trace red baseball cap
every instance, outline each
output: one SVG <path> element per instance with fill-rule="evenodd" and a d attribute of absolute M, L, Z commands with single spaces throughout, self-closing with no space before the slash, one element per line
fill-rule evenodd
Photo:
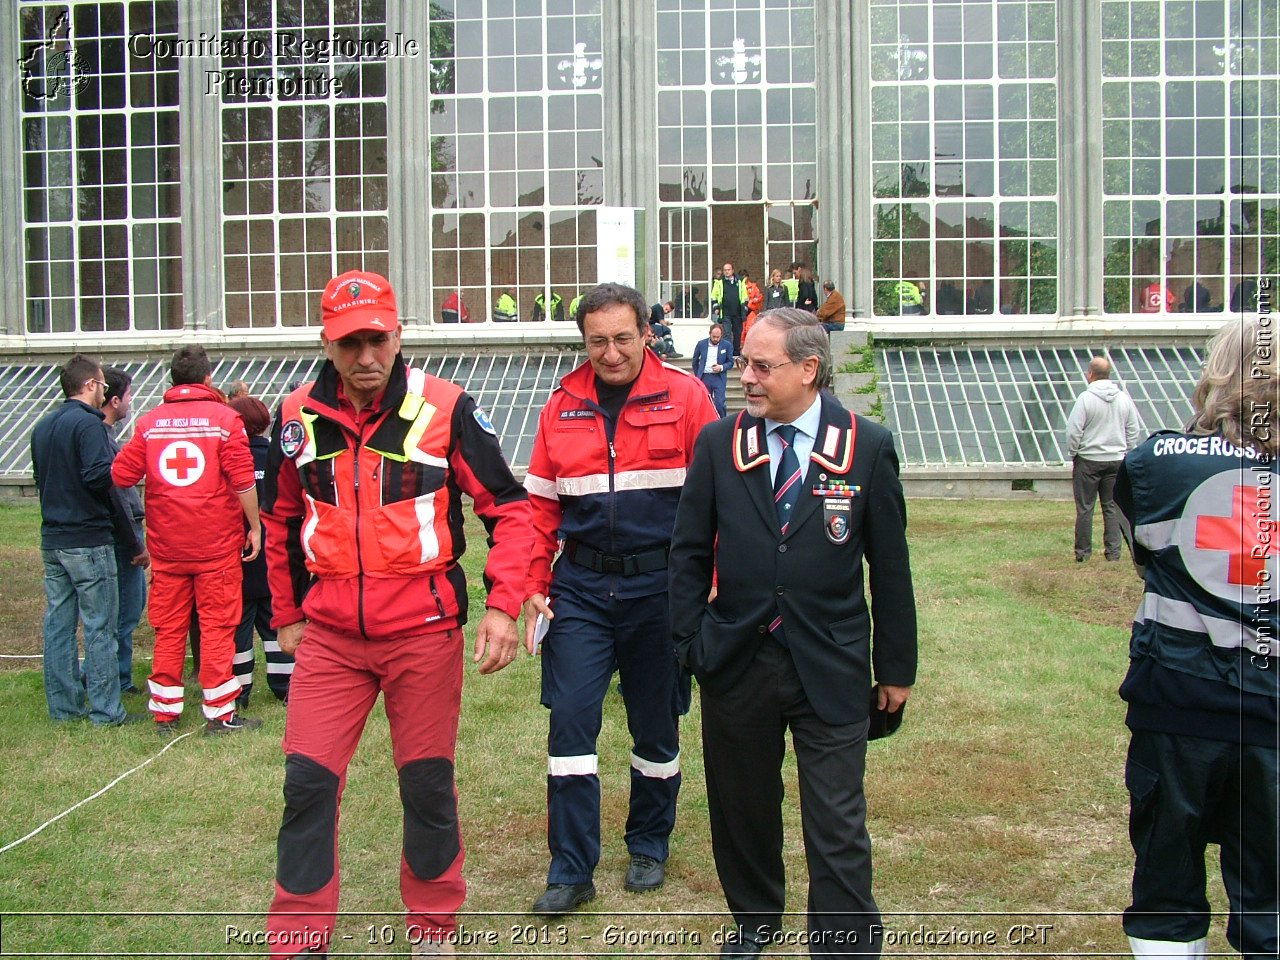
<path fill-rule="evenodd" d="M 356 332 L 368 330 L 394 331 L 399 325 L 397 304 L 394 292 L 388 280 L 379 274 L 354 270 L 341 274 L 328 282 L 322 298 L 322 319 L 325 338 L 330 341 L 337 340 Z"/>

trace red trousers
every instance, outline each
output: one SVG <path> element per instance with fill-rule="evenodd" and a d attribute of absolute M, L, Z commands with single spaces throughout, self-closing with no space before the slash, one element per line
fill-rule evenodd
<path fill-rule="evenodd" d="M 402 800 L 406 807 L 406 827 L 400 861 L 401 897 L 408 911 L 409 940 L 441 938 L 453 931 L 466 890 L 462 874 L 464 851 L 456 827 L 456 791 L 452 774 L 462 688 L 463 642 L 461 629 L 419 634 L 383 641 L 368 641 L 357 635 L 333 632 L 310 622 L 298 651 L 291 683 L 283 748 L 286 754 L 286 809 L 278 849 L 277 883 L 267 922 L 273 957 L 293 957 L 299 943 L 329 942 L 339 902 L 338 811 L 347 769 L 379 692 L 383 694 Z M 331 875 L 327 861 L 319 867 L 323 885 L 308 892 L 291 892 L 280 884 L 281 876 L 298 876 L 297 866 L 308 854 L 289 832 L 294 829 L 333 836 Z M 456 842 L 456 856 L 440 836 L 410 831 L 411 807 L 429 810 L 427 819 L 455 825 L 444 839 Z M 336 777 L 336 804 L 320 814 L 302 798 L 314 799 L 318 782 Z M 423 845 L 447 852 L 431 869 L 414 871 L 406 856 L 420 864 L 433 858 Z M 432 766 L 435 789 L 424 795 L 415 769 Z M 294 785 L 290 780 L 300 761 L 311 771 Z"/>
<path fill-rule="evenodd" d="M 242 563 L 238 552 L 206 562 L 178 563 L 154 560 L 147 616 L 155 631 L 154 661 L 149 680 L 149 707 L 158 723 L 177 721 L 183 709 L 183 671 L 193 603 L 197 612 L 201 634 L 200 682 L 203 692 L 203 714 L 209 720 L 231 715 L 241 686 L 233 674 L 234 634 L 241 615 Z"/>

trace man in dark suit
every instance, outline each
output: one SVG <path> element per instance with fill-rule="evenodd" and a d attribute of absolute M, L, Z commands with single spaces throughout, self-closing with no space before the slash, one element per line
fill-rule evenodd
<path fill-rule="evenodd" d="M 711 324 L 708 338 L 701 340 L 695 347 L 692 364 L 693 373 L 706 387 L 719 416 L 724 417 L 726 413 L 726 395 L 727 371 L 733 360 L 732 345 L 723 339 L 724 329 L 719 323 Z"/>
<path fill-rule="evenodd" d="M 716 869 L 738 927 L 720 955 L 747 958 L 761 953 L 780 928 L 785 899 L 781 802 L 785 731 L 790 727 L 797 756 L 809 880 L 808 919 L 811 953 L 827 956 L 880 956 L 880 916 L 871 892 L 871 853 L 863 790 L 870 703 L 894 713 L 906 702 L 916 674 L 916 618 L 905 531 L 905 508 L 892 436 L 880 425 L 846 411 L 822 390 L 832 370 L 828 337 L 813 314 L 785 307 L 762 314 L 746 339 L 740 359 L 748 412 L 707 426 L 699 437 L 679 506 L 669 562 L 672 627 L 678 654 L 701 682 L 705 771 Z M 875 605 L 874 638 L 861 578 L 865 556 Z M 718 593 L 708 603 L 714 569 Z"/>

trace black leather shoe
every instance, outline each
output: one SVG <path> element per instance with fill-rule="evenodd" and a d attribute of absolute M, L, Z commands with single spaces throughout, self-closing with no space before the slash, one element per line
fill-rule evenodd
<path fill-rule="evenodd" d="M 631 892 L 645 892 L 658 889 L 665 881 L 665 863 L 647 855 L 639 854 L 633 854 L 631 859 L 624 883 L 624 888 Z"/>
<path fill-rule="evenodd" d="M 751 958 L 760 956 L 763 952 L 766 945 L 766 939 L 740 930 L 728 937 L 721 950 L 720 956 L 726 958 Z"/>
<path fill-rule="evenodd" d="M 533 903 L 532 913 L 542 915 L 558 915 L 566 913 L 578 906 L 593 899 L 596 893 L 594 885 L 590 882 L 575 884 L 549 884 L 543 894 Z"/>

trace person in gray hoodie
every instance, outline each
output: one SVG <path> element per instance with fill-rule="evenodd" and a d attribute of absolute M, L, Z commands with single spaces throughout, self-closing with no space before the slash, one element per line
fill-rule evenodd
<path fill-rule="evenodd" d="M 1088 387 L 1077 399 L 1068 420 L 1068 454 L 1073 464 L 1072 479 L 1076 511 L 1074 554 L 1077 562 L 1083 562 L 1091 555 L 1094 505 L 1100 499 L 1104 521 L 1104 556 L 1109 561 L 1120 560 L 1122 539 L 1119 509 L 1114 499 L 1115 485 L 1120 466 L 1127 451 L 1136 447 L 1140 438 L 1137 411 L 1130 397 L 1111 380 L 1111 363 L 1105 356 L 1094 356 L 1090 362 L 1085 375 Z"/>

